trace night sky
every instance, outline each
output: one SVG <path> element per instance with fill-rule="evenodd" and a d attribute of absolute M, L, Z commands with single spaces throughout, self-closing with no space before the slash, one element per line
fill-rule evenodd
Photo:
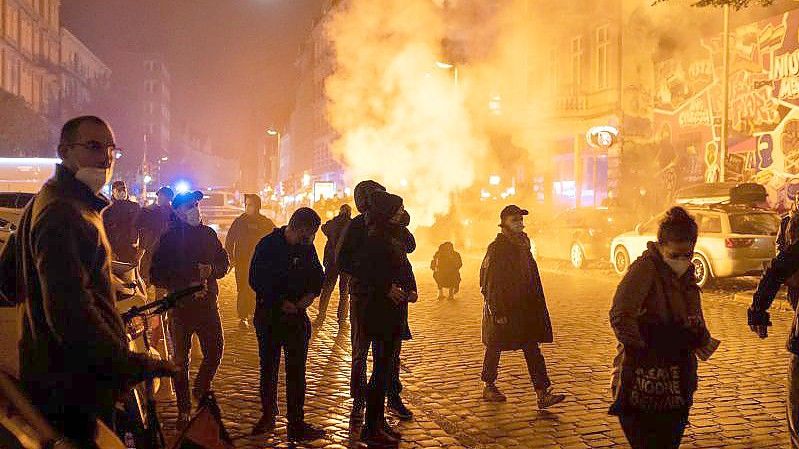
<path fill-rule="evenodd" d="M 299 48 L 321 6 L 321 0 L 62 0 L 62 24 L 84 41 L 113 70 L 120 50 L 159 51 L 164 54 L 172 74 L 173 120 L 186 120 L 211 136 L 217 151 L 247 151 L 247 147 L 263 129 L 271 125 L 281 125 L 289 115 L 293 98 L 294 62 Z"/>

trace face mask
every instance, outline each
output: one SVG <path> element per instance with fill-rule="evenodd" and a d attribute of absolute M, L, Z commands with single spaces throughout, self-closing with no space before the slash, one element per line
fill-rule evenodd
<path fill-rule="evenodd" d="M 119 201 L 127 199 L 127 192 L 115 191 L 112 193 L 114 199 Z"/>
<path fill-rule="evenodd" d="M 82 167 L 76 173 L 74 177 L 86 185 L 90 190 L 96 194 L 100 192 L 103 187 L 109 182 L 112 176 L 112 168 Z"/>
<path fill-rule="evenodd" d="M 690 260 L 682 259 L 674 259 L 664 258 L 664 261 L 678 277 L 682 277 L 688 270 L 692 266 L 692 262 Z"/>
<path fill-rule="evenodd" d="M 191 226 L 199 226 L 201 223 L 201 214 L 198 208 L 195 207 L 185 212 L 185 217 L 184 221 Z"/>

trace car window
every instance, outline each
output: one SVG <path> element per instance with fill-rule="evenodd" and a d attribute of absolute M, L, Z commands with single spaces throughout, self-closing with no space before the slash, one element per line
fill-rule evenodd
<path fill-rule="evenodd" d="M 717 215 L 708 214 L 704 213 L 695 214 L 700 234 L 701 233 L 721 233 L 722 231 L 721 217 Z"/>
<path fill-rule="evenodd" d="M 17 193 L 0 193 L 0 207 L 11 208 L 17 208 L 16 204 L 17 202 Z"/>
<path fill-rule="evenodd" d="M 740 213 L 729 215 L 731 232 L 739 234 L 764 235 L 777 235 L 779 228 L 780 220 L 775 214 L 765 213 Z"/>

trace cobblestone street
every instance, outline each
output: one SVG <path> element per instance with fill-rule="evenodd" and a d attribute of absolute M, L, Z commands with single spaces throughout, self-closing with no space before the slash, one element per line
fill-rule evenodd
<path fill-rule="evenodd" d="M 504 405 L 482 402 L 480 375 L 483 347 L 479 339 L 482 299 L 477 286 L 478 258 L 467 258 L 461 294 L 453 301 L 436 299 L 437 292 L 425 263 L 418 263 L 415 267 L 420 286 L 420 302 L 411 306 L 411 325 L 415 338 L 403 347 L 402 377 L 405 388 L 403 395 L 416 415 L 415 421 L 397 425 L 404 435 L 403 448 L 433 447 L 454 448 L 558 448 L 627 447 L 616 418 L 607 415 L 610 366 L 616 342 L 608 323 L 607 314 L 618 277 L 602 272 L 557 271 L 544 264 L 543 275 L 555 331 L 555 344 L 543 348 L 555 389 L 568 395 L 568 401 L 545 412 L 538 411 L 521 352 L 503 354 L 498 387 L 510 398 Z M 788 446 L 784 407 L 787 354 L 784 347 L 791 316 L 785 310 L 773 313 L 774 326 L 768 340 L 760 341 L 748 330 L 744 303 L 733 301 L 730 290 L 714 290 L 705 293 L 704 309 L 711 331 L 723 344 L 710 361 L 700 365 L 700 384 L 683 448 L 784 448 Z M 285 421 L 281 418 L 274 436 L 249 437 L 250 430 L 259 417 L 257 347 L 254 332 L 238 329 L 233 279 L 230 275 L 222 284 L 221 307 L 226 340 L 225 357 L 214 384 L 227 427 L 239 448 L 285 447 Z M 349 408 L 348 385 L 350 355 L 348 327 L 340 328 L 333 318 L 337 298 L 334 294 L 327 322 L 315 331 L 309 352 L 306 420 L 326 427 L 329 436 L 308 446 L 331 448 L 355 447 L 348 421 Z M 173 405 L 164 404 L 166 427 L 171 433 L 176 413 Z M 285 411 L 283 391 L 281 387 L 280 408 Z"/>

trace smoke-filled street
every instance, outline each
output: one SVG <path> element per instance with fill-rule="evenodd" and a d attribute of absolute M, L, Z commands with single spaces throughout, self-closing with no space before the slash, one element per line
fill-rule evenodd
<path fill-rule="evenodd" d="M 555 344 L 543 346 L 553 385 L 569 396 L 562 406 L 539 412 L 521 352 L 503 353 L 498 386 L 509 398 L 505 405 L 483 402 L 480 375 L 484 347 L 479 340 L 483 300 L 476 287 L 480 255 L 464 256 L 462 291 L 455 300 L 439 300 L 425 263 L 414 264 L 420 284 L 420 301 L 411 307 L 410 320 L 414 338 L 403 350 L 401 378 L 405 386 L 403 394 L 416 416 L 414 421 L 397 425 L 405 437 L 400 447 L 535 448 L 627 447 L 617 419 L 608 415 L 610 370 L 615 341 L 608 323 L 608 311 L 618 277 L 596 269 L 584 272 L 558 268 L 551 262 L 542 263 L 543 279 L 555 332 Z M 786 336 L 791 315 L 784 311 L 773 313 L 774 330 L 767 340 L 759 341 L 746 324 L 746 305 L 732 298 L 730 291 L 745 287 L 745 283 L 705 292 L 704 309 L 710 330 L 723 344 L 709 362 L 700 364 L 700 384 L 682 448 L 784 448 L 788 444 L 785 429 Z M 237 328 L 232 276 L 223 280 L 220 304 L 226 339 L 225 357 L 214 385 L 226 425 L 239 448 L 287 447 L 284 420 L 273 436 L 250 437 L 248 432 L 258 417 L 258 360 L 254 333 Z M 325 426 L 329 435 L 311 446 L 328 448 L 355 447 L 356 438 L 350 439 L 348 385 L 350 360 L 349 325 L 340 330 L 329 310 L 325 325 L 315 330 L 309 351 L 306 415 L 311 422 Z M 174 420 L 174 404 L 164 408 L 169 427 Z M 333 311 L 338 297 L 334 294 Z"/>

